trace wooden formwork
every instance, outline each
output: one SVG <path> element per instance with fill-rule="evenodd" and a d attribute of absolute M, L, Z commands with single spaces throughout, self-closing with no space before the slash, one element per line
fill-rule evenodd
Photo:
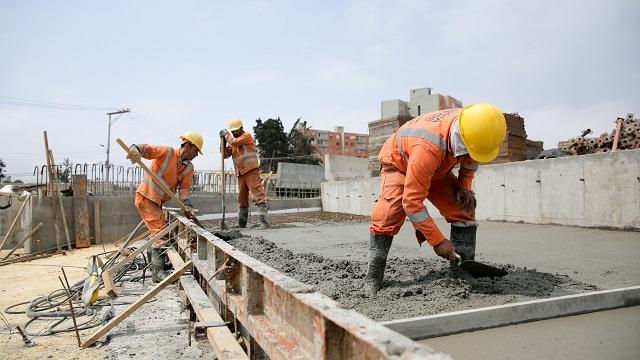
<path fill-rule="evenodd" d="M 211 306 L 238 336 L 251 359 L 448 359 L 448 355 L 435 354 L 431 349 L 385 327 L 351 309 L 346 308 L 317 291 L 311 286 L 300 282 L 262 263 L 238 250 L 212 234 L 198 227 L 185 217 L 174 213 L 170 213 L 179 223 L 174 231 L 177 238 L 177 252 L 183 260 L 193 262 L 192 274 L 183 276 L 193 277 L 208 298 Z M 211 343 L 215 351 L 217 346 Z"/>

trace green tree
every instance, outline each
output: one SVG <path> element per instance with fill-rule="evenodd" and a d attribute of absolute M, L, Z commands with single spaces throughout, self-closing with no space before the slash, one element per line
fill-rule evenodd
<path fill-rule="evenodd" d="M 277 171 L 277 161 L 272 159 L 275 158 L 287 157 L 288 152 L 287 136 L 281 121 L 279 117 L 275 119 L 271 118 L 263 122 L 259 117 L 256 121 L 256 126 L 253 128 L 259 154 L 261 164 L 260 169 L 265 172 L 272 171 Z"/>
<path fill-rule="evenodd" d="M 61 173 L 57 174 L 59 175 L 59 180 L 63 183 L 68 183 L 70 182 L 70 178 L 72 165 L 69 158 L 65 158 L 63 163 L 62 165 L 62 169 Z"/>
<path fill-rule="evenodd" d="M 4 177 L 5 179 L 4 169 L 6 166 L 4 162 L 0 159 L 0 182 L 3 182 Z"/>
<path fill-rule="evenodd" d="M 311 144 L 311 139 L 307 131 L 311 127 L 307 127 L 307 122 L 298 118 L 292 128 L 288 135 L 287 144 L 288 142 L 288 152 L 290 158 L 286 160 L 286 162 L 295 163 L 316 165 L 320 164 L 320 158 L 314 156 L 315 150 Z"/>

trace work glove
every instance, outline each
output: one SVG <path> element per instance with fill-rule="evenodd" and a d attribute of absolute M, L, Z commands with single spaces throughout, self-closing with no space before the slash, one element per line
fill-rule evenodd
<path fill-rule="evenodd" d="M 477 203 L 474 192 L 461 188 L 457 188 L 456 193 L 456 203 L 460 206 L 463 211 L 469 213 L 474 211 L 476 207 Z"/>
<path fill-rule="evenodd" d="M 139 149 L 136 145 L 131 145 L 129 149 L 129 153 L 126 158 L 131 161 L 132 164 L 136 164 L 141 158 L 141 155 Z"/>
<path fill-rule="evenodd" d="M 195 212 L 193 208 L 193 206 L 190 200 L 189 199 L 185 199 L 184 198 L 183 203 L 185 207 L 184 214 L 187 218 L 192 218 L 194 215 L 195 217 Z"/>
<path fill-rule="evenodd" d="M 219 133 L 220 137 L 225 137 L 226 134 L 228 134 L 228 130 L 226 129 L 221 129 Z"/>
<path fill-rule="evenodd" d="M 445 259 L 450 260 L 456 260 L 455 251 L 455 249 L 452 243 L 452 242 L 447 239 L 444 239 L 443 241 L 433 247 L 434 252 L 439 256 Z"/>

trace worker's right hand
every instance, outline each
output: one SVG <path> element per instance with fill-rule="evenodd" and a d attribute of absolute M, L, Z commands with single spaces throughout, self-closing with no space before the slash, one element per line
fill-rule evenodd
<path fill-rule="evenodd" d="M 130 160 L 132 164 L 136 164 L 141 158 L 141 155 L 137 146 L 135 145 L 131 145 L 129 149 L 129 153 L 126 158 Z"/>
<path fill-rule="evenodd" d="M 455 253 L 455 249 L 451 241 L 447 239 L 444 239 L 443 241 L 433 247 L 434 252 L 439 256 L 445 259 L 450 260 L 455 260 L 456 258 Z"/>

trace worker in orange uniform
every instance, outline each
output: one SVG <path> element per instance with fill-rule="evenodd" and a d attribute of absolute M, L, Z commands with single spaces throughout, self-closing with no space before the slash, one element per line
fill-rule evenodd
<path fill-rule="evenodd" d="M 260 224 L 259 229 L 265 229 L 269 227 L 269 223 L 267 218 L 268 210 L 268 205 L 264 188 L 261 182 L 257 151 L 255 145 L 253 138 L 249 133 L 244 131 L 242 121 L 238 118 L 234 118 L 229 121 L 228 128 L 220 131 L 220 135 L 227 143 L 225 154 L 225 158 L 232 157 L 234 165 L 235 173 L 238 178 L 239 193 L 238 198 L 238 228 L 246 228 L 248 219 L 249 192 L 252 194 L 254 203 L 257 207 L 259 212 Z"/>
<path fill-rule="evenodd" d="M 387 257 L 393 238 L 398 233 L 407 216 L 411 222 L 419 245 L 426 241 L 440 257 L 450 260 L 453 268 L 457 266 L 457 254 L 463 259 L 474 259 L 477 223 L 475 219 L 476 200 L 472 188 L 472 181 L 479 162 L 488 162 L 496 158 L 506 132 L 506 124 L 503 113 L 494 105 L 483 103 L 457 109 L 450 109 L 429 113 L 416 117 L 399 128 L 384 144 L 379 155 L 381 170 L 380 178 L 381 184 L 380 195 L 371 215 L 368 273 L 365 278 L 365 289 L 370 296 L 374 296 L 382 286 Z M 424 200 L 429 200 L 451 225 L 450 241 L 440 232 L 424 204 Z M 459 165 L 458 177 L 451 171 Z"/>
<path fill-rule="evenodd" d="M 198 154 L 202 154 L 203 138 L 198 132 L 189 131 L 180 135 L 181 146 L 178 150 L 167 146 L 158 146 L 146 144 L 135 144 L 130 147 L 128 158 L 134 163 L 142 158 L 153 160 L 151 164 L 150 169 L 163 180 L 169 189 L 173 191 L 178 190 L 179 197 L 187 209 L 189 217 L 193 216 L 193 207 L 189 198 L 194 170 L 193 164 L 191 162 Z M 166 224 L 165 217 L 161 208 L 163 203 L 170 199 L 149 175 L 145 175 L 138 187 L 135 196 L 135 205 L 152 236 L 158 233 Z M 162 249 L 167 241 L 167 235 L 153 242 L 151 249 L 151 264 L 152 278 L 155 283 L 160 282 L 165 277 L 164 270 L 164 258 Z"/>

